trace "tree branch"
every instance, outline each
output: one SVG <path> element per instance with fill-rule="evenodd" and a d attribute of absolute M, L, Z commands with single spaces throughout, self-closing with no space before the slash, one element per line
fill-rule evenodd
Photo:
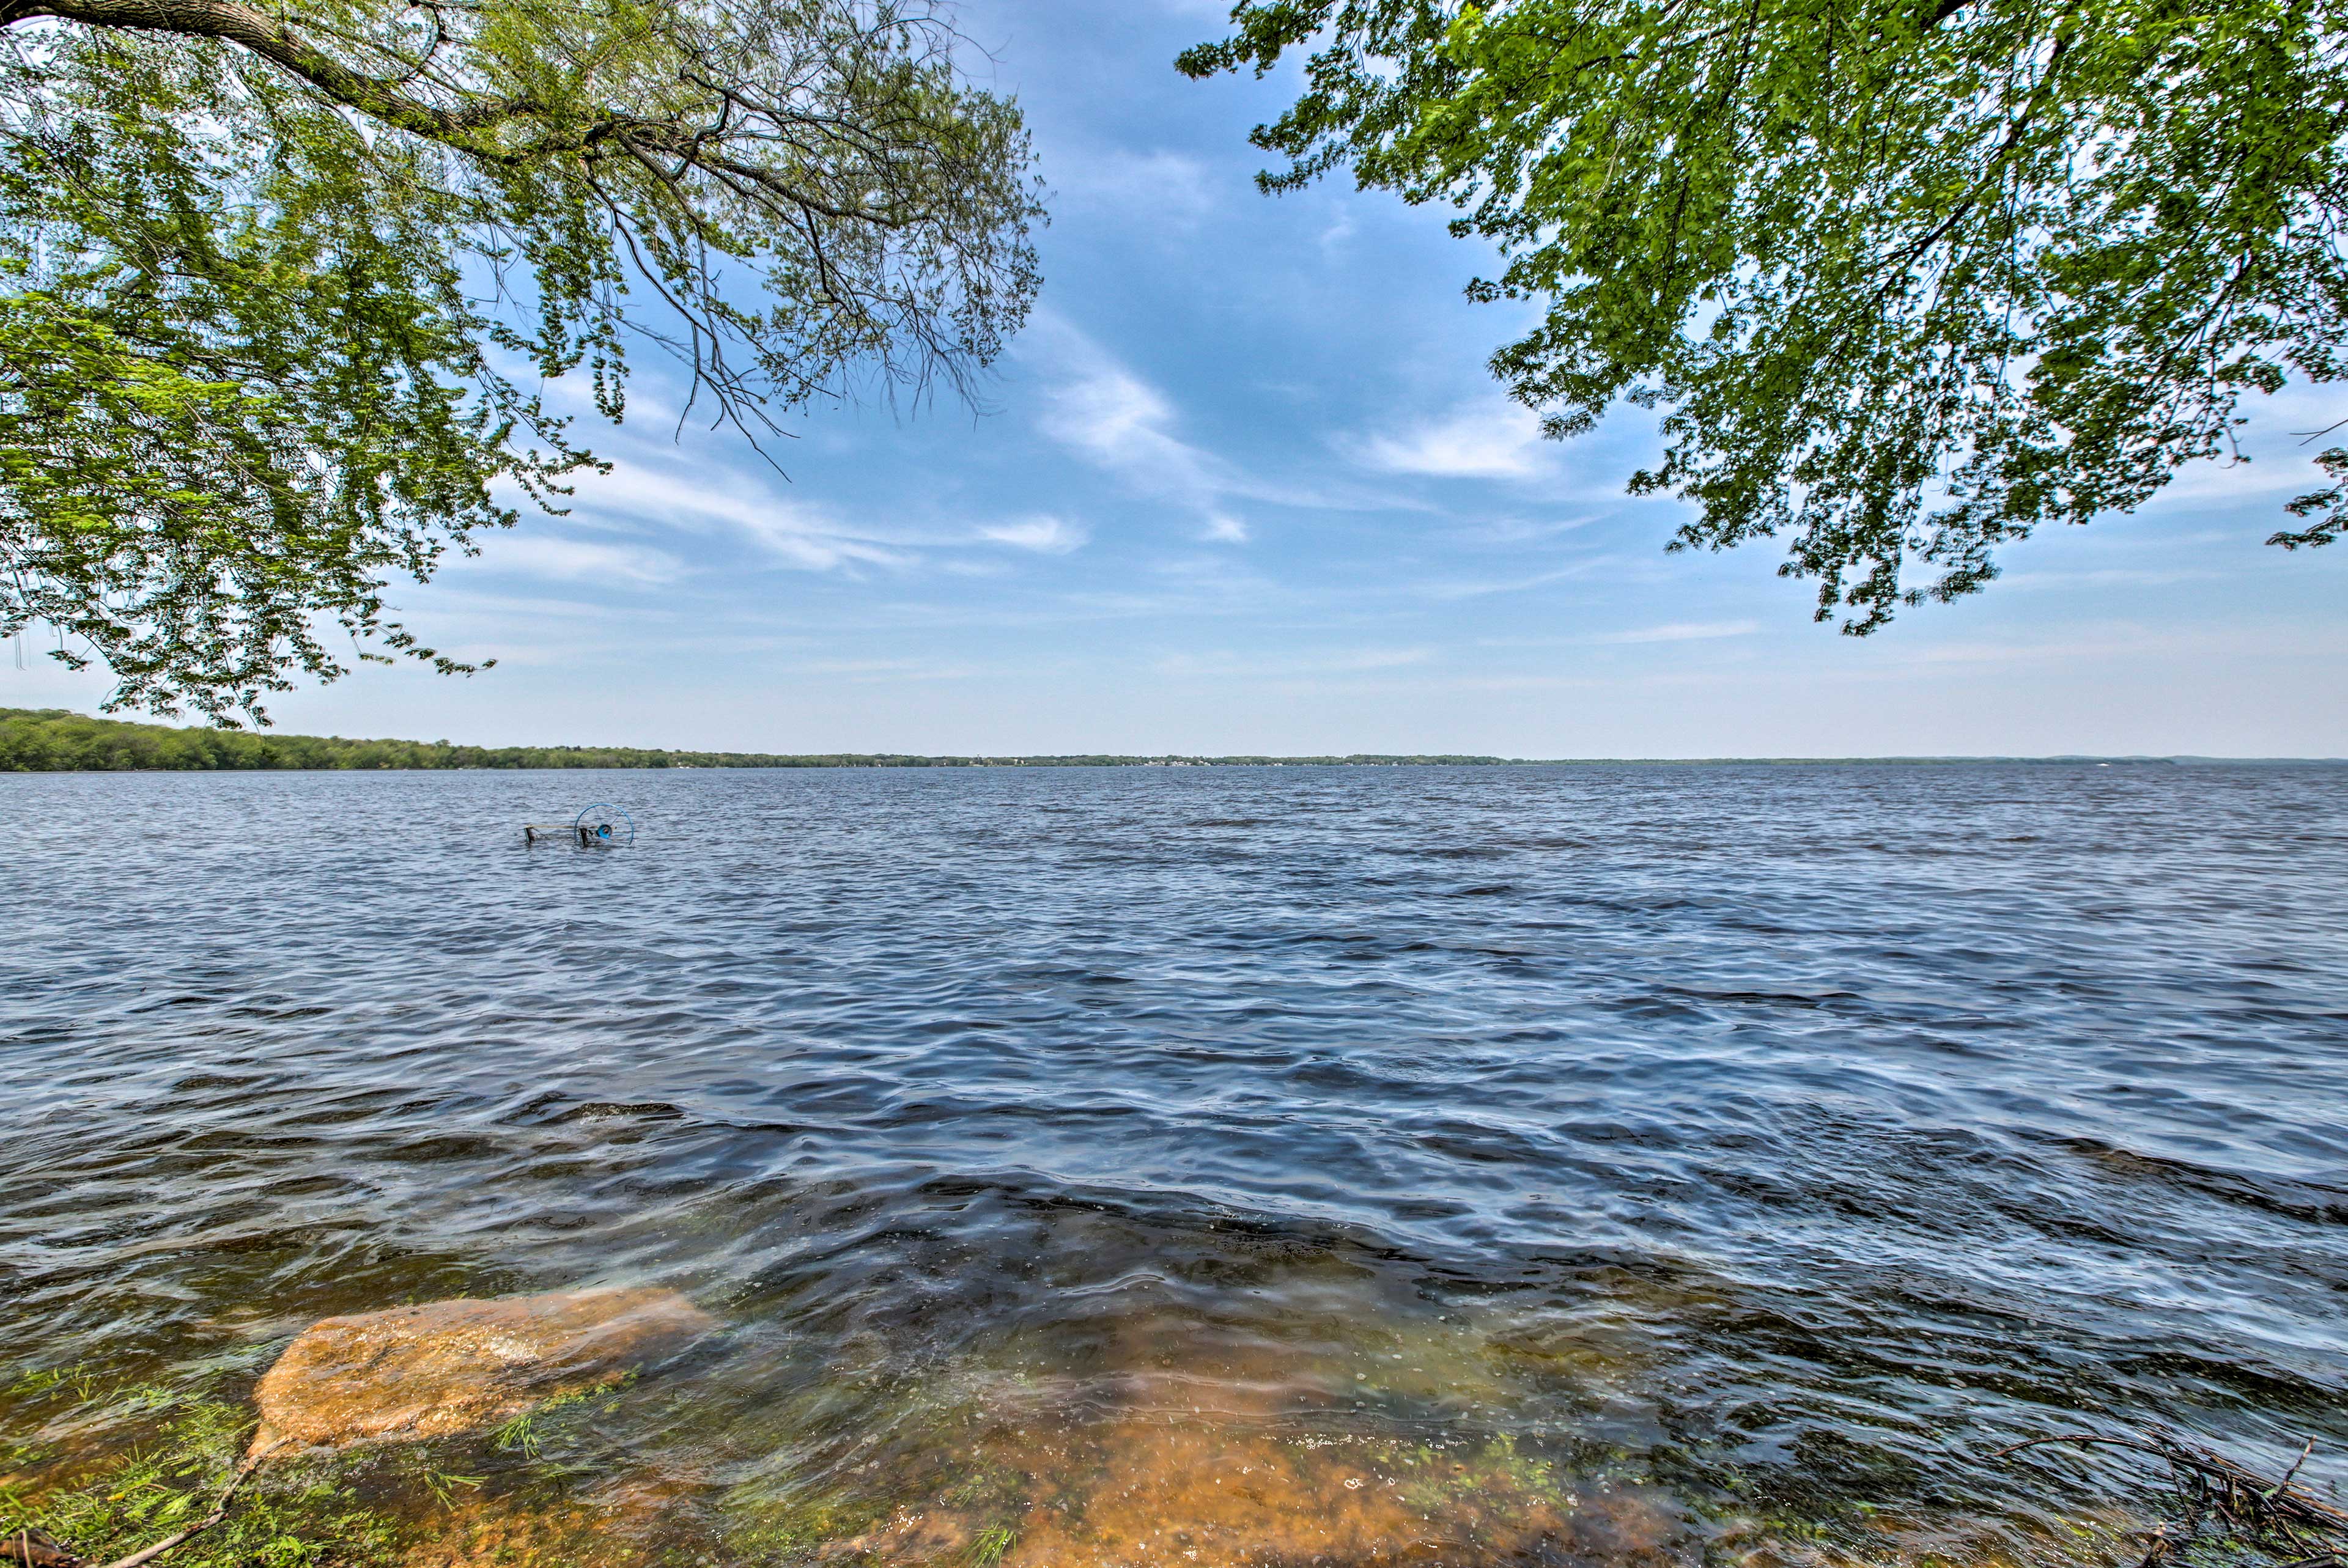
<path fill-rule="evenodd" d="M 535 111 L 527 99 L 485 100 L 455 112 L 415 98 L 390 79 L 368 76 L 344 66 L 269 15 L 234 0 L 0 0 L 0 28 L 46 16 L 94 26 L 221 39 L 273 62 L 333 98 L 416 134 L 478 151 L 464 138 L 464 132 Z"/>

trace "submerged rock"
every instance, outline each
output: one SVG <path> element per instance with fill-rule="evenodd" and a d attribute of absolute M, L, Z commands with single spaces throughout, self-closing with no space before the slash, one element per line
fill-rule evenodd
<path fill-rule="evenodd" d="M 335 1448 L 441 1437 L 496 1425 L 551 1397 L 611 1381 L 630 1368 L 681 1348 L 716 1326 L 716 1321 L 670 1289 L 638 1287 L 583 1289 L 495 1299 L 455 1299 L 322 1320 L 297 1335 L 254 1390 L 262 1421 L 251 1450 L 257 1455 L 283 1447 Z"/>

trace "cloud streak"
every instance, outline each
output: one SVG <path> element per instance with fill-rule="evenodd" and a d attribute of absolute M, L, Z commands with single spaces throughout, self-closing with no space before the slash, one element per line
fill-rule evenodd
<path fill-rule="evenodd" d="M 1058 193 L 1066 206 L 1146 214 L 1147 222 L 1136 231 L 1163 236 L 1169 228 L 1187 228 L 1196 224 L 1214 208 L 1218 195 L 1216 177 L 1199 158 L 1165 149 L 1139 151 L 1120 148 L 1061 154 L 1052 171 Z"/>
<path fill-rule="evenodd" d="M 592 542 L 541 533 L 499 536 L 483 543 L 482 569 L 566 582 L 618 580 L 639 586 L 655 586 L 674 582 L 686 574 L 685 563 L 664 551 L 646 547 Z"/>
<path fill-rule="evenodd" d="M 1049 321 L 1035 330 L 1052 374 L 1037 424 L 1044 434 L 1093 466 L 1113 475 L 1135 493 L 1193 514 L 1203 540 L 1238 544 L 1250 538 L 1250 527 L 1227 503 L 1263 493 L 1221 459 L 1178 436 L 1178 413 L 1165 395 L 1066 322 Z"/>
<path fill-rule="evenodd" d="M 1604 644 L 1640 644 L 1715 640 L 1748 635 L 1762 630 L 1757 620 L 1748 619 L 1726 621 L 1677 622 L 1591 636 L 1590 641 Z"/>
<path fill-rule="evenodd" d="M 1069 554 L 1089 541 L 1089 532 L 1084 526 L 1056 516 L 1039 515 L 1021 519 L 982 527 L 978 531 L 981 540 L 1015 548 L 1046 554 Z"/>
<path fill-rule="evenodd" d="M 1361 464 L 1380 472 L 1440 478 L 1522 480 L 1542 477 L 1553 467 L 1554 446 L 1542 438 L 1537 415 L 1517 405 L 1484 400 L 1458 406 L 1447 415 L 1400 430 L 1340 445 Z"/>
<path fill-rule="evenodd" d="M 892 533 L 847 520 L 825 506 L 750 488 L 735 474 L 688 476 L 634 462 L 619 462 L 609 475 L 582 485 L 576 505 L 581 511 L 617 513 L 636 523 L 704 531 L 720 527 L 754 546 L 773 563 L 793 569 L 823 572 L 860 568 L 903 569 L 918 563 L 920 555 Z"/>

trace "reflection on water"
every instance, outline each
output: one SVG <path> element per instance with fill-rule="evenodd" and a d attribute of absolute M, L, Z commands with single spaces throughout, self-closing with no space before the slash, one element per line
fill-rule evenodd
<path fill-rule="evenodd" d="M 1978 1458 L 2021 1436 L 2165 1416 L 2258 1456 L 2346 1439 L 2348 928 L 2327 913 L 2348 868 L 2348 769 L 1315 770 L 0 779 L 17 822 L 0 1015 L 0 1419 L 21 1484 L 46 1485 L 141 1430 L 46 1372 L 241 1397 L 291 1333 L 321 1316 L 452 1296 L 642 1282 L 684 1289 L 727 1327 L 616 1391 L 432 1457 L 358 1460 L 361 1490 L 427 1530 L 417 1563 L 932 1562 L 972 1568 L 1252 1563 L 2012 1563 L 2134 1558 L 2098 1507 L 2117 1471 Z M 626 799 L 644 832 L 627 856 L 520 848 L 510 830 L 577 797 Z"/>

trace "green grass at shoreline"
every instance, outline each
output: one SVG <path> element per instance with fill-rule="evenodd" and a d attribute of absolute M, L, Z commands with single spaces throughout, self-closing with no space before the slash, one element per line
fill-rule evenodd
<path fill-rule="evenodd" d="M 788 754 L 592 746 L 480 746 L 396 739 L 345 739 L 134 723 L 93 717 L 67 710 L 0 708 L 0 772 L 551 769 L 1045 767 L 1355 765 L 1359 766 L 1453 765 L 1507 767 L 1638 763 L 1659 765 L 1720 764 L 1926 765 L 1996 762 L 2079 764 L 2104 762 L 2143 764 L 2318 760 L 2126 757 L 1965 757 L 1523 759 L 1467 754 L 1231 755 L 1223 756 L 1093 754 L 1010 756 L 932 756 L 893 753 Z"/>

